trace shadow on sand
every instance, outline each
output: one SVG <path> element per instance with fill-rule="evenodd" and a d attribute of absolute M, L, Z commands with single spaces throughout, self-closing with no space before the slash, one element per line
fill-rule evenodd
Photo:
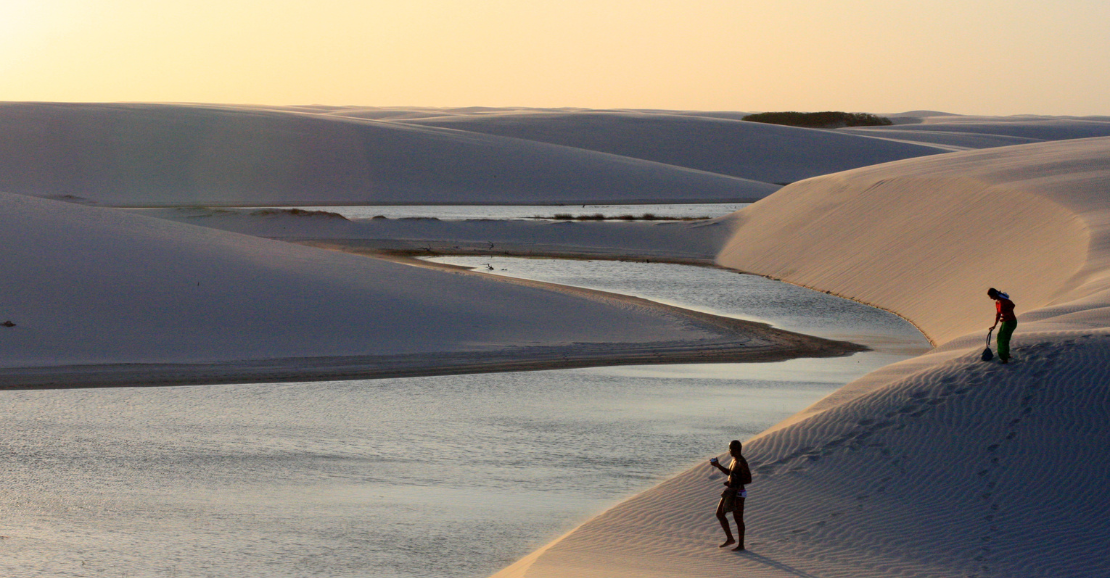
<path fill-rule="evenodd" d="M 803 578 L 818 578 L 818 577 L 767 557 L 760 554 L 754 553 L 749 550 L 738 554 L 744 558 L 767 566 L 780 571 L 788 575 Z"/>

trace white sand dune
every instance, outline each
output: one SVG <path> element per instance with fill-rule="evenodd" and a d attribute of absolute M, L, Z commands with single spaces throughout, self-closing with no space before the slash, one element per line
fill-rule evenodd
<path fill-rule="evenodd" d="M 197 105 L 0 103 L 0 191 L 77 200 L 117 206 L 465 203 L 540 204 L 598 202 L 708 201 L 754 200 L 777 190 L 775 185 L 636 159 L 530 141 L 327 114 L 330 109 L 201 106 Z"/>
<path fill-rule="evenodd" d="M 862 577 L 912 576 L 1085 577 L 1110 575 L 1109 464 L 1106 444 L 1110 431 L 1110 137 L 1018 146 L 911 160 L 808 180 L 791 186 L 742 212 L 738 231 L 718 257 L 722 264 L 857 299 L 904 314 L 940 345 L 933 353 L 873 372 L 744 446 L 756 475 L 748 499 L 748 553 L 722 552 L 715 547 L 722 534 L 712 514 L 722 478 L 702 464 L 617 506 L 497 575 L 501 577 L 643 577 L 716 576 Z M 1010 292 L 1020 311 L 1014 362 L 1006 367 L 977 359 L 994 310 L 984 291 L 992 285 Z"/>
<path fill-rule="evenodd" d="M 689 114 L 653 112 L 585 111 L 573 112 L 526 111 L 479 115 L 455 115 L 407 120 L 409 124 L 455 129 L 476 133 L 524 139 L 613 154 L 771 183 L 788 183 L 819 175 L 891 161 L 947 152 L 926 144 L 912 144 L 870 139 L 837 132 L 744 122 L 731 118 L 719 118 Z"/>
<path fill-rule="evenodd" d="M 901 142 L 926 144 L 949 147 L 953 150 L 989 148 L 1039 142 L 1110 136 L 1110 119 L 1103 117 L 1079 118 L 1026 116 L 996 117 L 943 115 L 922 117 L 919 124 L 901 124 L 890 127 L 845 128 L 837 131 L 857 135 L 893 139 Z"/>
<path fill-rule="evenodd" d="M 879 115 L 892 119 L 896 124 L 901 123 L 920 123 L 924 117 L 947 117 L 964 116 L 958 114 L 941 111 L 920 109 L 895 113 L 883 113 Z"/>
<path fill-rule="evenodd" d="M 1110 138 L 1079 139 L 1105 129 L 1103 119 L 984 119 L 948 117 L 873 131 L 881 138 L 932 140 L 949 148 L 1005 144 L 1013 139 L 1060 140 L 905 160 L 799 181 L 733 217 L 705 225 L 529 224 L 498 229 L 483 224 L 355 223 L 278 218 L 270 222 L 202 211 L 216 228 L 300 240 L 451 242 L 547 243 L 598 251 L 646 251 L 662 239 L 674 254 L 705 256 L 717 245 L 722 265 L 832 292 L 901 313 L 939 345 L 934 352 L 866 376 L 746 444 L 756 475 L 749 503 L 749 554 L 717 551 L 720 530 L 711 516 L 721 479 L 702 464 L 613 508 L 499 574 L 506 577 L 652 576 L 1110 576 L 1107 486 L 1110 474 L 1105 445 L 1110 429 Z M 409 367 L 444 362 L 474 370 L 503 369 L 524 358 L 548 359 L 719 347 L 801 349 L 800 343 L 770 332 L 743 332 L 639 302 L 431 271 L 116 211 L 0 193 L 5 226 L 0 235 L 0 317 L 17 325 L 0 328 L 0 386 L 15 385 L 35 370 L 39 386 L 78 380 L 156 384 L 142 368 L 155 367 L 163 383 L 250 379 L 357 374 L 389 357 Z M 390 202 L 558 202 L 604 191 L 612 200 L 685 199 L 774 191 L 773 186 L 661 163 L 520 139 L 375 119 L 428 117 L 470 123 L 538 112 L 489 109 L 375 110 L 346 107 L 241 107 L 8 104 L 0 107 L 0 189 L 119 205 L 200 204 L 312 204 Z M 1014 364 L 1005 367 L 976 359 L 994 309 L 983 293 L 988 285 L 1010 291 L 1020 309 Z M 812 135 L 833 135 L 888 150 L 897 143 L 841 133 L 772 127 L 803 139 L 794 145 L 823 156 Z M 772 170 L 799 170 L 804 161 L 767 151 Z M 680 120 L 649 119 L 688 128 L 713 116 L 675 114 Z M 705 142 L 681 141 L 681 155 L 704 155 Z M 612 110 L 604 121 L 643 114 Z"/>
<path fill-rule="evenodd" d="M 425 118 L 437 118 L 459 116 L 468 116 L 542 110 L 560 110 L 558 109 L 537 109 L 516 107 L 512 108 L 468 107 L 445 108 L 429 107 L 335 107 L 327 113 L 329 114 L 348 117 L 387 120 L 399 120 Z"/>
<path fill-rule="evenodd" d="M 900 142 L 928 144 L 940 147 L 944 147 L 951 152 L 1042 142 L 1045 139 L 967 132 L 963 132 L 956 130 L 947 131 L 919 130 L 901 130 L 893 128 L 872 127 L 874 128 L 843 128 L 836 131 L 870 137 L 889 139 Z"/>
<path fill-rule="evenodd" d="M 753 324 L 720 319 L 632 299 L 584 290 L 555 289 L 532 282 L 508 283 L 465 272 L 441 272 L 161 220 L 121 211 L 0 193 L 0 211 L 6 222 L 0 233 L 0 318 L 14 322 L 15 327 L 0 327 L 0 386 L 163 384 L 421 374 L 518 369 L 563 364 L 582 365 L 663 360 L 669 355 L 693 359 L 711 355 L 773 359 L 808 354 L 842 354 L 855 350 Z"/>

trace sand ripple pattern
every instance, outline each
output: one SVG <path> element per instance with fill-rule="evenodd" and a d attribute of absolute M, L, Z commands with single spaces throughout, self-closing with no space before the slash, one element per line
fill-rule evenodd
<path fill-rule="evenodd" d="M 929 354 L 875 371 L 745 444 L 754 475 L 747 504 L 748 553 L 719 552 L 720 530 L 713 515 L 722 476 L 702 464 L 609 510 L 497 577 L 641 576 L 778 577 L 1110 577 L 1110 499 L 1110 464 L 1106 442 L 1110 437 L 1110 241 L 1110 138 L 1016 147 L 901 162 L 812 180 L 785 189 L 743 216 L 736 242 L 719 258 L 725 264 L 867 301 L 909 316 L 941 345 Z M 983 296 L 983 276 L 944 275 L 945 266 L 959 272 L 982 270 L 985 276 L 1006 265 L 1007 288 L 1023 306 L 1013 344 L 1014 362 L 1006 366 L 979 360 L 992 309 Z M 1067 224 L 1051 247 L 1024 244 L 1045 231 L 1006 244 L 1020 255 L 998 258 L 999 244 L 979 245 L 978 227 L 990 230 L 999 212 L 980 213 L 961 205 L 961 194 L 970 194 L 975 206 L 1023 205 L 1009 225 L 1015 236 L 1047 223 Z M 816 231 L 783 223 L 821 220 L 827 228 L 858 221 L 858 196 L 881 205 L 882 215 L 823 246 Z M 948 239 L 944 249 L 905 235 L 898 222 L 924 218 L 942 229 L 934 240 Z M 923 206 L 909 196 L 927 194 L 950 205 L 923 216 L 904 209 Z M 764 234 L 778 260 L 772 263 L 741 241 Z"/>
<path fill-rule="evenodd" d="M 797 424 L 751 441 L 746 448 L 756 476 L 748 498 L 749 554 L 717 551 L 720 531 L 712 514 L 722 476 L 706 466 L 697 467 L 594 518 L 554 546 L 529 569 L 527 576 L 945 576 L 1093 576 L 1110 574 L 1110 535 L 1103 522 L 1110 513 L 1103 491 L 1110 474 L 1104 442 L 1110 434 L 1110 370 L 1104 352 L 1110 344 L 1110 332 L 1023 336 L 1014 351 L 1023 361 L 1011 367 L 983 364 L 974 350 Z"/>

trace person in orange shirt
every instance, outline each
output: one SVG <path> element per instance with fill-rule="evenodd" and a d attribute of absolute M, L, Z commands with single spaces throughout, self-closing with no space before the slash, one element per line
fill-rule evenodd
<path fill-rule="evenodd" d="M 1007 294 L 994 288 L 989 288 L 987 293 L 990 298 L 996 301 L 996 315 L 994 323 L 989 330 L 993 331 L 1001 321 L 1001 328 L 998 333 L 997 340 L 998 355 L 1001 363 L 1006 364 L 1010 358 L 1010 339 L 1017 325 L 1017 320 L 1014 312 L 1015 306 Z"/>

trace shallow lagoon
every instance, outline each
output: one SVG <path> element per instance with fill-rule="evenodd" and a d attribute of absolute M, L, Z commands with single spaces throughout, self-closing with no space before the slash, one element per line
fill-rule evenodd
<path fill-rule="evenodd" d="M 630 293 L 824 335 L 856 338 L 878 351 L 832 360 L 794 360 L 780 363 L 624 367 L 365 381 L 21 392 L 6 392 L 0 444 L 5 460 L 1 476 L 0 574 L 58 576 L 486 576 L 608 506 L 722 450 L 729 439 L 750 437 L 867 371 L 928 347 L 907 323 L 886 313 L 765 279 L 711 269 L 656 264 L 475 258 L 498 272 Z"/>

